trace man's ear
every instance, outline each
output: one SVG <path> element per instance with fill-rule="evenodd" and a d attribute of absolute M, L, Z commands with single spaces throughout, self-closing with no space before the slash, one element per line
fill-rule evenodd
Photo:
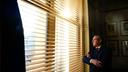
<path fill-rule="evenodd" d="M 103 40 L 100 40 L 100 44 L 102 41 Z"/>
<path fill-rule="evenodd" d="M 93 41 L 92 39 L 92 45 L 93 43 L 94 39 Z"/>

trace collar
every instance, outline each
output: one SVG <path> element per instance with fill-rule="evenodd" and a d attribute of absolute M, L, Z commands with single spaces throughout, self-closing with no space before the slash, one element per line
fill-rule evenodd
<path fill-rule="evenodd" d="M 99 49 L 100 47 L 101 49 L 101 45 L 97 47 L 95 47 Z"/>

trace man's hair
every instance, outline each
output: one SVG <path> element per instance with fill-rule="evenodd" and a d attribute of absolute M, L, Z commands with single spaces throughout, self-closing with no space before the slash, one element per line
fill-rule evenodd
<path fill-rule="evenodd" d="M 92 37 L 97 36 L 101 41 L 102 39 L 100 35 L 99 35 L 95 35 Z"/>
<path fill-rule="evenodd" d="M 94 36 L 98 37 L 98 38 L 102 43 L 102 39 L 100 35 L 94 35 L 93 38 Z"/>

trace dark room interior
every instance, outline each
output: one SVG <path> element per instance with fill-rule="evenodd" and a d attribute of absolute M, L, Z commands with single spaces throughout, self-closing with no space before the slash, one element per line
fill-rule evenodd
<path fill-rule="evenodd" d="M 0 18 L 1 16 L 0 25 L 0 72 L 89 72 L 89 67 L 82 62 L 82 57 L 87 54 L 88 51 L 90 50 L 92 41 L 91 40 L 94 35 L 97 34 L 101 36 L 103 40 L 103 42 L 106 48 L 110 48 L 112 51 L 112 72 L 128 72 L 128 0 L 1 0 L 0 5 Z M 65 14 L 63 13 L 67 7 L 68 10 L 69 8 L 70 14 Z M 27 54 L 27 49 L 29 45 L 33 48 L 35 48 L 35 50 L 33 49 L 29 51 L 29 48 L 28 51 L 28 57 Z M 33 31 L 40 33 L 34 35 Z M 42 49 L 37 49 L 37 51 L 36 51 L 36 47 Z M 34 58 L 34 54 L 35 52 L 35 57 Z M 37 55 L 39 56 L 37 58 L 36 55 Z M 37 63 L 37 66 L 33 66 L 36 65 Z M 72 14 L 73 16 L 70 15 Z M 43 40 L 45 41 L 40 41 Z M 38 41 L 40 42 L 35 42 Z"/>

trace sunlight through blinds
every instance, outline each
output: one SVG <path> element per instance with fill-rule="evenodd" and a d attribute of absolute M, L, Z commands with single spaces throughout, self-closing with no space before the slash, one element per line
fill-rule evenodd
<path fill-rule="evenodd" d="M 56 11 L 58 14 L 58 16 L 56 16 L 56 26 L 54 27 L 56 27 L 55 31 L 56 29 L 55 40 L 55 70 L 58 72 L 83 72 L 82 53 L 82 49 L 80 47 L 80 35 L 79 31 L 80 31 L 79 29 L 80 25 L 78 21 L 78 15 L 77 4 L 77 0 L 69 0 L 71 1 L 65 0 L 55 0 L 55 7 Z"/>
<path fill-rule="evenodd" d="M 23 1 L 18 1 L 22 20 L 23 24 L 25 40 L 25 52 L 26 68 L 26 72 L 46 72 L 53 71 L 54 69 L 54 49 L 52 48 L 47 48 L 50 46 L 48 41 L 47 40 L 47 31 L 48 33 L 47 26 L 48 19 L 47 14 L 47 12 L 42 9 L 41 9 L 38 7 L 27 2 Z"/>
<path fill-rule="evenodd" d="M 80 32 L 79 28 L 80 26 L 78 18 L 77 1 L 78 0 L 18 0 L 22 21 L 24 30 L 25 42 L 25 52 L 26 68 L 26 72 L 82 72 L 83 68 L 82 59 L 82 50 L 80 47 Z"/>
<path fill-rule="evenodd" d="M 78 72 L 82 71 L 81 67 L 82 65 L 81 61 L 82 63 L 82 61 L 80 53 L 79 42 L 79 36 L 78 38 L 79 34 L 78 36 L 79 32 L 78 34 L 79 29 L 78 26 L 68 21 L 64 20 L 60 18 L 56 18 L 56 33 L 55 37 L 56 35 L 55 40 L 56 38 L 55 43 L 55 61 L 56 59 L 55 64 L 55 68 L 57 72 Z"/>
<path fill-rule="evenodd" d="M 55 43 L 55 47 L 56 45 L 55 50 L 55 61 L 56 59 L 55 64 L 55 68 L 57 72 L 69 72 L 69 46 L 68 48 L 69 44 L 68 46 L 69 42 L 68 44 L 69 40 L 68 42 L 69 37 L 68 39 L 69 35 L 69 26 L 68 22 L 60 18 L 56 18 L 56 33 L 55 37 L 56 35 L 55 40 L 56 38 Z"/>

